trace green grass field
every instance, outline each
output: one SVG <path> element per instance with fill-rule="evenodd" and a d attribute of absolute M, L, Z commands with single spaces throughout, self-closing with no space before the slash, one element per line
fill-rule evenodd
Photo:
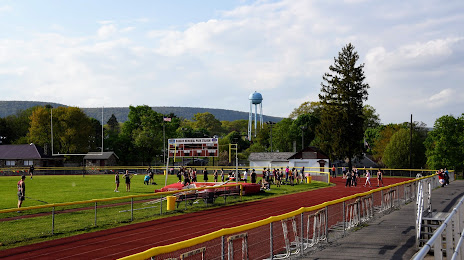
<path fill-rule="evenodd" d="M 121 183 L 119 188 L 120 192 L 114 192 L 114 175 L 57 175 L 36 175 L 33 179 L 27 178 L 26 183 L 26 199 L 23 203 L 23 207 L 42 205 L 46 203 L 58 203 L 110 198 L 132 195 L 152 194 L 154 196 L 133 199 L 134 203 L 131 206 L 131 199 L 124 199 L 98 203 L 98 209 L 96 214 L 94 202 L 83 204 L 55 207 L 51 215 L 52 208 L 16 211 L 7 213 L 0 213 L 0 218 L 8 221 L 0 221 L 0 250 L 13 247 L 89 232 L 140 222 L 217 207 L 221 207 L 225 204 L 223 198 L 218 198 L 214 203 L 207 206 L 202 202 L 187 206 L 184 202 L 174 211 L 166 211 L 166 202 L 160 203 L 155 201 L 161 196 L 153 194 L 154 190 L 164 186 L 165 175 L 155 175 L 154 179 L 157 185 L 143 185 L 144 175 L 133 175 L 131 186 L 131 192 L 125 192 L 125 183 Z M 301 184 L 293 186 L 285 185 L 280 187 L 272 186 L 271 190 L 253 195 L 240 197 L 231 197 L 227 199 L 227 204 L 234 203 L 240 203 L 325 187 L 329 185 L 319 182 L 313 182 L 309 184 Z M 14 177 L 0 177 L 0 209 L 6 209 L 17 208 L 16 184 L 20 179 L 19 175 Z M 168 176 L 168 184 L 177 182 L 176 176 Z"/>
<path fill-rule="evenodd" d="M 143 182 L 144 175 L 134 175 L 131 182 L 131 192 L 125 192 L 125 184 L 120 174 L 121 183 L 119 188 L 120 192 L 114 192 L 115 186 L 114 179 L 114 175 L 109 174 L 107 175 L 87 175 L 84 177 L 81 175 L 34 175 L 32 180 L 27 176 L 26 181 L 26 196 L 32 198 L 26 199 L 23 203 L 23 207 L 41 205 L 45 204 L 38 201 L 32 200 L 33 199 L 44 201 L 50 203 L 70 202 L 105 198 L 120 197 L 130 195 L 153 193 L 155 189 L 163 188 L 165 182 L 164 175 L 155 175 L 154 179 L 157 185 L 144 185 Z M 17 207 L 17 190 L 16 185 L 21 176 L 16 177 L 0 177 L 0 209 L 14 208 Z M 175 182 L 176 180 L 175 176 L 168 176 L 168 184 Z"/>

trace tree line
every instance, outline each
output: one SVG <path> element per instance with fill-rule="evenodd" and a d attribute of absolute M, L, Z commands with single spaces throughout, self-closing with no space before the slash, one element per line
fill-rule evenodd
<path fill-rule="evenodd" d="M 332 161 L 340 160 L 347 161 L 350 168 L 352 159 L 368 155 L 381 166 L 391 168 L 454 168 L 461 171 L 464 166 L 464 114 L 459 117 L 446 115 L 437 119 L 432 130 L 421 122 L 406 122 L 399 124 L 382 124 L 374 107 L 366 104 L 369 88 L 363 70 L 365 64 L 358 64 L 359 56 L 352 44 L 346 44 L 338 54 L 328 72 L 323 75 L 319 100 L 312 102 L 305 102 L 295 109 L 287 118 L 275 123 L 267 122 L 250 141 L 246 137 L 248 120 L 220 121 L 210 112 L 196 113 L 191 120 L 180 117 L 173 113 L 162 114 L 145 105 L 129 107 L 128 121 L 121 123 L 114 114 L 104 123 L 102 136 L 102 124 L 97 120 L 89 117 L 77 107 L 60 107 L 54 108 L 50 105 L 34 107 L 0 119 L 0 134 L 3 144 L 16 143 L 35 143 L 44 147 L 51 147 L 51 124 L 53 120 L 53 148 L 55 152 L 66 153 L 84 153 L 101 149 L 102 137 L 105 151 L 115 151 L 123 165 L 138 164 L 150 165 L 163 164 L 164 144 L 168 138 L 219 137 L 220 154 L 216 164 L 227 165 L 229 156 L 229 144 L 237 144 L 239 159 L 246 160 L 251 152 L 287 152 L 298 151 L 308 146 L 317 146 L 329 156 Z"/>

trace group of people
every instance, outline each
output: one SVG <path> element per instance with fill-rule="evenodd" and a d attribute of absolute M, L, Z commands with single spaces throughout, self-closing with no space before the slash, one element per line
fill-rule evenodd
<path fill-rule="evenodd" d="M 347 180 L 346 181 L 345 187 L 356 187 L 358 183 L 358 181 L 362 175 L 360 171 L 359 172 L 357 168 L 354 168 L 350 171 L 343 167 L 342 171 L 343 173 L 343 178 Z M 367 186 L 372 187 L 371 181 L 370 180 L 372 176 L 371 176 L 373 171 L 368 169 L 365 172 L 364 177 L 366 178 L 363 186 L 365 187 Z M 383 179 L 383 172 L 379 169 L 378 168 L 377 175 L 377 187 L 382 186 L 384 186 Z"/>
<path fill-rule="evenodd" d="M 282 166 L 279 170 L 279 168 L 274 168 L 273 167 L 272 172 L 270 168 L 264 168 L 263 171 L 263 178 L 266 182 L 274 184 L 278 187 L 279 187 L 283 184 L 293 185 L 298 184 L 303 182 L 304 174 L 304 167 L 299 171 L 295 168 L 290 169 L 288 165 L 285 169 Z"/>
<path fill-rule="evenodd" d="M 179 183 L 183 183 L 185 185 L 192 183 L 197 182 L 197 175 L 199 174 L 203 174 L 203 180 L 204 182 L 208 182 L 209 178 L 209 174 L 207 168 L 204 169 L 202 173 L 198 172 L 196 168 L 186 168 L 182 167 L 178 170 L 177 175 L 178 181 Z M 213 175 L 214 182 L 218 182 L 219 177 L 223 183 L 224 182 L 226 177 L 223 169 L 222 168 L 219 172 L 216 168 L 216 170 L 214 170 Z M 229 176 L 230 178 L 230 174 L 229 172 Z"/>
<path fill-rule="evenodd" d="M 439 180 L 440 185 L 441 183 L 441 187 L 443 187 L 449 185 L 449 173 L 447 169 L 445 167 L 444 171 L 443 168 L 436 172 L 438 176 Z"/>
<path fill-rule="evenodd" d="M 126 185 L 126 192 L 130 192 L 131 186 L 131 180 L 133 176 L 134 175 L 130 173 L 129 170 L 126 170 L 122 177 L 123 177 L 124 180 Z M 119 188 L 120 180 L 119 172 L 116 172 L 115 177 L 115 181 L 116 187 L 114 191 L 117 192 L 119 192 Z"/>

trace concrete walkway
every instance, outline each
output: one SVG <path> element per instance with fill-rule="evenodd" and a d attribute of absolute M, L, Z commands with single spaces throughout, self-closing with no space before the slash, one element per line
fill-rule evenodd
<path fill-rule="evenodd" d="M 396 259 L 410 259 L 418 250 L 415 245 L 415 201 L 407 205 L 403 205 L 400 209 L 373 221 L 361 229 L 350 233 L 345 237 L 331 242 L 323 249 L 307 255 L 298 259 Z M 464 194 L 464 181 L 460 180 L 451 183 L 447 186 L 443 188 L 438 188 L 432 191 L 432 210 L 439 212 L 450 212 L 454 206 Z"/>

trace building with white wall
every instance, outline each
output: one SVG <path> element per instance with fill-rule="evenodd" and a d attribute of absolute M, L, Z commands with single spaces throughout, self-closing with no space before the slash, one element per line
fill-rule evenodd
<path fill-rule="evenodd" d="M 289 166 L 290 168 L 297 167 L 299 168 L 304 167 L 309 170 L 311 169 L 323 172 L 328 172 L 328 170 L 323 167 L 329 167 L 329 157 L 326 155 L 319 149 L 315 147 L 308 147 L 303 150 L 296 153 L 290 152 L 273 152 L 251 153 L 249 157 L 250 167 L 253 168 L 277 168 Z"/>

